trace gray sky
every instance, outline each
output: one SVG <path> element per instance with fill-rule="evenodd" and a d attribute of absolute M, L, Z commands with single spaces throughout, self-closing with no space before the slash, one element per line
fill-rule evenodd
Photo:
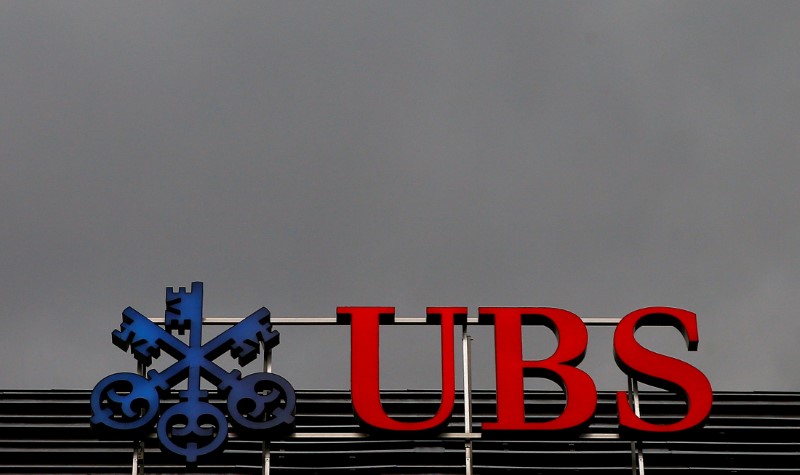
<path fill-rule="evenodd" d="M 133 358 L 112 346 L 110 334 L 128 304 L 149 315 L 163 315 L 164 287 L 204 280 L 206 315 L 245 315 L 264 305 L 276 315 L 333 315 L 339 305 L 389 305 L 403 315 L 422 315 L 426 306 L 554 306 L 585 316 L 619 316 L 651 304 L 682 307 L 699 314 L 700 350 L 691 356 L 675 331 L 643 331 L 642 341 L 698 365 L 718 390 L 800 390 L 800 317 L 800 186 L 800 3 L 794 2 L 193 2 L 4 2 L 0 3 L 0 357 L 1 388 L 90 388 L 109 372 L 135 369 Z M 275 369 L 300 388 L 348 387 L 347 328 L 282 329 L 282 343 L 275 351 Z M 436 331 L 404 328 L 384 331 L 386 387 L 435 387 L 438 383 Z M 608 329 L 592 330 L 589 356 L 583 366 L 603 389 L 624 389 L 622 373 L 614 366 Z M 486 329 L 475 329 L 477 387 L 493 387 L 492 334 Z M 544 331 L 525 331 L 530 356 L 546 356 L 556 341 Z"/>

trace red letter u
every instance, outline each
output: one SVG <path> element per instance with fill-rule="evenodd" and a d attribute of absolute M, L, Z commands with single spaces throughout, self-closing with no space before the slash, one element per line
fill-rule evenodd
<path fill-rule="evenodd" d="M 387 415 L 383 408 L 380 397 L 379 366 L 379 334 L 380 322 L 394 319 L 395 309 L 391 307 L 338 307 L 337 317 L 350 320 L 351 330 L 351 389 L 354 411 L 360 423 L 372 428 L 395 431 L 419 431 L 435 429 L 447 423 L 453 409 L 455 396 L 454 347 L 454 317 L 466 317 L 467 309 L 456 307 L 427 308 L 428 322 L 440 321 L 441 337 L 442 396 L 439 408 L 435 415 L 428 420 L 409 422 L 396 420 Z"/>

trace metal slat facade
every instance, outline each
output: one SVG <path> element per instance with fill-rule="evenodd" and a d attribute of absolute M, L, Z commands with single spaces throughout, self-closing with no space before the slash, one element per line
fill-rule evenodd
<path fill-rule="evenodd" d="M 441 438 L 434 434 L 411 436 L 353 435 L 362 431 L 354 417 L 348 391 L 298 391 L 296 431 L 304 435 L 270 442 L 271 474 L 388 473 L 398 474 L 465 473 L 464 438 Z M 750 393 L 716 392 L 710 421 L 702 430 L 662 440 L 645 440 L 642 445 L 646 471 L 664 473 L 685 473 L 691 470 L 706 474 L 800 472 L 800 393 Z M 76 390 L 52 391 L 0 391 L 0 473 L 131 473 L 132 441 L 101 440 L 89 427 L 89 391 Z M 512 473 L 553 474 L 583 472 L 595 474 L 631 474 L 631 443 L 625 436 L 618 437 L 614 393 L 600 392 L 595 420 L 583 432 L 544 437 L 540 434 L 521 434 L 513 438 L 482 433 L 473 443 L 474 472 L 478 474 Z M 205 458 L 197 467 L 186 469 L 176 457 L 160 452 L 156 438 L 147 438 L 144 462 L 146 473 L 261 473 L 262 442 L 252 437 L 233 434 L 229 438 L 224 452 Z M 382 396 L 388 413 L 406 420 L 433 415 L 439 403 L 439 393 L 432 391 L 386 391 Z M 685 405 L 668 394 L 641 392 L 641 409 L 644 416 L 666 421 L 680 417 Z M 563 394 L 551 392 L 528 392 L 525 401 L 532 420 L 554 418 L 563 408 Z M 494 392 L 474 390 L 473 395 L 474 431 L 479 431 L 480 422 L 492 420 L 496 411 Z M 458 398 L 448 433 L 463 432 L 463 409 Z M 223 405 L 222 399 L 212 397 L 212 402 Z M 176 401 L 166 400 L 164 407 Z"/>

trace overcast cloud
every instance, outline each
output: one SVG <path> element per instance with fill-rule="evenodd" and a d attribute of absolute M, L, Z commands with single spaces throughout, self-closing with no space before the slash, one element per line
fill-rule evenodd
<path fill-rule="evenodd" d="M 243 316 L 264 305 L 275 315 L 333 315 L 339 305 L 389 305 L 403 315 L 421 315 L 427 306 L 547 306 L 561 307 L 584 316 L 621 316 L 640 307 L 665 304 L 698 313 L 700 350 L 689 356 L 677 331 L 643 332 L 643 341 L 696 364 L 719 390 L 800 390 L 800 317 L 800 132 L 800 2 L 88 2 L 0 2 L 0 388 L 90 388 L 110 372 L 135 369 L 135 362 L 110 342 L 128 304 L 149 315 L 163 315 L 164 287 L 204 280 L 206 315 Z M 348 387 L 347 328 L 282 329 L 282 344 L 275 349 L 275 369 L 300 388 Z M 436 331 L 403 329 L 385 331 L 384 386 L 429 388 L 438 385 Z M 624 379 L 613 363 L 608 329 L 594 330 L 585 367 L 604 389 L 623 389 Z M 491 329 L 475 329 L 477 387 L 493 388 Z M 525 332 L 530 354 L 545 356 L 556 340 L 543 329 Z"/>

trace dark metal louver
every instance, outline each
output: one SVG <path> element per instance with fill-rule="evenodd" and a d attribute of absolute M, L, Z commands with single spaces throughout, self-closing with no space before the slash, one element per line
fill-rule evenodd
<path fill-rule="evenodd" d="M 698 432 L 666 440 L 643 442 L 643 453 L 646 471 L 664 473 L 687 473 L 691 470 L 702 474 L 800 472 L 800 393 L 745 393 L 717 392 L 709 424 Z M 348 391 L 298 391 L 297 430 L 308 436 L 271 442 L 271 471 L 276 474 L 388 474 L 464 473 L 464 440 L 456 438 L 423 437 L 414 439 L 350 436 L 361 431 L 353 417 Z M 89 390 L 0 391 L 0 473 L 131 473 L 132 441 L 101 440 L 89 427 Z M 539 474 L 585 473 L 598 474 L 631 474 L 630 440 L 617 437 L 614 393 L 600 393 L 596 418 L 583 436 L 575 434 L 556 437 L 510 439 L 483 437 L 473 441 L 474 471 L 479 474 L 512 473 Z M 195 473 L 256 474 L 261 472 L 262 441 L 232 434 L 225 451 L 202 461 L 198 467 L 187 469 L 177 460 L 161 453 L 154 437 L 146 440 L 145 473 Z M 431 415 L 440 402 L 437 392 L 396 391 L 383 394 L 386 410 L 398 418 Z M 683 404 L 667 394 L 642 392 L 642 413 L 665 420 L 680 416 Z M 564 405 L 562 394 L 532 391 L 526 395 L 530 413 L 543 418 L 556 416 Z M 493 392 L 473 391 L 475 431 L 496 412 Z M 464 432 L 460 406 L 456 407 L 449 432 Z"/>

